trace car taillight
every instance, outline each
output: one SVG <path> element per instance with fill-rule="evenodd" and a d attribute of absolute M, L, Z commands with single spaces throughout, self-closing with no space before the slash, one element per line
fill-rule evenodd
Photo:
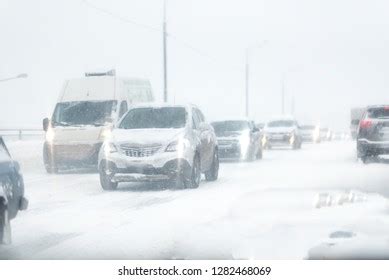
<path fill-rule="evenodd" d="M 372 120 L 370 119 L 363 119 L 365 120 L 361 120 L 360 123 L 360 128 L 365 128 L 363 129 L 370 128 L 372 125 Z"/>

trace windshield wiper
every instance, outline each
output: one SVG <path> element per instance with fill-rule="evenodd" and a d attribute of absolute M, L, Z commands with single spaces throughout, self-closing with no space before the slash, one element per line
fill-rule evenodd
<path fill-rule="evenodd" d="M 53 124 L 55 125 L 66 126 L 70 126 L 70 124 L 66 122 L 54 121 Z"/>
<path fill-rule="evenodd" d="M 97 127 L 100 126 L 105 126 L 106 124 L 107 123 L 96 122 L 91 124 L 95 126 Z"/>

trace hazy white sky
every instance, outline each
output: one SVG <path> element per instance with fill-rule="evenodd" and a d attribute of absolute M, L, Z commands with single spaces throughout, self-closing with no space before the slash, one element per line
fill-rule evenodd
<path fill-rule="evenodd" d="M 198 104 L 210 119 L 244 115 L 244 60 L 245 48 L 267 39 L 267 45 L 251 53 L 251 116 L 258 121 L 266 120 L 281 112 L 281 77 L 286 71 L 286 110 L 290 112 L 292 95 L 294 96 L 296 117 L 302 122 L 315 121 L 339 129 L 348 128 L 350 107 L 376 103 L 389 103 L 388 85 L 389 63 L 389 22 L 387 1 L 326 0 L 168 0 L 168 28 L 171 35 L 168 44 L 170 100 Z M 157 100 L 162 100 L 162 36 L 159 30 L 162 20 L 162 0 L 89 0 L 92 4 L 137 22 L 154 27 L 158 30 L 147 29 L 118 20 L 89 7 L 82 0 L 0 0 L 0 79 L 23 72 L 29 73 L 29 78 L 0 83 L 0 126 L 31 126 L 40 127 L 42 118 L 50 115 L 64 79 L 82 76 L 85 71 L 91 70 L 116 68 L 118 75 L 124 76 L 145 77 L 151 80 Z"/>

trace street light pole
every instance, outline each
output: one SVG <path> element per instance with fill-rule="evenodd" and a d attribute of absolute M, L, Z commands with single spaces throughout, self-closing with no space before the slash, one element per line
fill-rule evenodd
<path fill-rule="evenodd" d="M 168 93 L 167 74 L 167 33 L 166 14 L 166 0 L 164 0 L 163 7 L 163 78 L 164 88 L 163 86 L 164 102 L 166 103 L 168 100 Z"/>
<path fill-rule="evenodd" d="M 281 110 L 282 114 L 285 114 L 285 98 L 286 92 L 287 74 L 298 70 L 297 66 L 292 67 L 294 68 L 290 68 L 286 71 L 282 73 L 281 82 Z M 291 108 L 292 113 L 294 113 L 294 108 L 295 106 L 294 101 L 295 103 L 294 96 L 292 98 L 292 103 Z"/>
<path fill-rule="evenodd" d="M 282 87 L 281 91 L 282 89 L 281 96 L 281 112 L 283 116 L 285 112 L 285 86 L 286 78 L 286 74 L 284 71 L 282 78 Z"/>
<path fill-rule="evenodd" d="M 250 72 L 250 52 L 251 50 L 256 48 L 258 49 L 264 46 L 267 42 L 266 40 L 260 44 L 250 48 L 251 47 L 247 47 L 246 49 L 245 56 L 245 100 L 245 116 L 248 117 L 249 115 L 249 92 Z"/>
<path fill-rule="evenodd" d="M 11 80 L 23 78 L 27 78 L 29 76 L 25 73 L 21 73 L 23 74 L 20 74 L 16 76 L 3 79 L 0 79 L 0 82 L 3 82 Z"/>
<path fill-rule="evenodd" d="M 245 73 L 245 116 L 248 117 L 249 115 L 249 48 L 247 48 L 246 51 L 246 56 Z"/>

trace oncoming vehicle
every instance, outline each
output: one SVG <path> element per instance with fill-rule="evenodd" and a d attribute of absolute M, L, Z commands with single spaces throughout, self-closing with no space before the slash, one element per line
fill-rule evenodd
<path fill-rule="evenodd" d="M 253 160 L 262 158 L 262 147 L 259 129 L 254 124 L 254 122 L 247 120 L 228 120 L 224 121 L 212 122 L 217 138 L 220 158 L 236 158 L 244 160 Z"/>
<path fill-rule="evenodd" d="M 10 154 L 1 136 L 0 138 L 0 244 L 9 244 L 11 241 L 11 232 L 10 221 L 15 218 L 19 210 L 23 210 L 27 209 L 28 203 L 27 199 L 24 198 L 24 187 L 23 178 L 20 172 L 19 164 L 11 158 Z"/>
<path fill-rule="evenodd" d="M 267 123 L 264 129 L 265 135 L 265 147 L 270 149 L 275 146 L 288 146 L 294 149 L 300 149 L 302 144 L 302 139 L 298 124 L 296 120 L 291 117 L 284 117 L 275 119 Z"/>
<path fill-rule="evenodd" d="M 332 131 L 328 128 L 320 128 L 320 137 L 321 141 L 331 141 L 332 139 Z"/>
<path fill-rule="evenodd" d="M 113 131 L 111 139 L 105 141 L 99 155 L 99 169 L 101 186 L 105 190 L 115 190 L 120 182 L 159 181 L 168 181 L 180 188 L 197 188 L 200 183 L 202 173 L 204 173 L 206 180 L 211 181 L 217 180 L 219 167 L 218 147 L 215 133 L 211 125 L 206 122 L 203 114 L 196 106 L 190 105 L 140 105 L 130 109 L 120 121 Z"/>
<path fill-rule="evenodd" d="M 368 107 L 361 120 L 359 126 L 357 136 L 357 157 L 361 159 L 365 163 L 371 158 L 381 155 L 385 154 L 389 154 L 389 105 L 380 105 L 376 106 L 372 106 Z"/>
<path fill-rule="evenodd" d="M 46 139 L 43 150 L 43 158 L 45 167 L 48 173 L 55 173 L 60 169 L 65 167 L 85 165 L 88 166 L 97 166 L 98 153 L 105 138 L 109 136 L 114 123 L 122 117 L 128 110 L 131 106 L 137 103 L 152 102 L 153 96 L 150 84 L 148 80 L 125 78 L 116 77 L 114 72 L 108 72 L 106 73 L 87 73 L 85 78 L 81 78 L 73 79 L 66 81 L 61 92 L 53 114 L 51 120 L 47 119 L 43 120 L 43 127 L 46 132 Z"/>
<path fill-rule="evenodd" d="M 303 125 L 301 126 L 300 127 L 301 135 L 304 142 L 307 142 L 320 143 L 321 139 L 320 134 L 320 130 L 319 126 L 311 125 Z"/>

